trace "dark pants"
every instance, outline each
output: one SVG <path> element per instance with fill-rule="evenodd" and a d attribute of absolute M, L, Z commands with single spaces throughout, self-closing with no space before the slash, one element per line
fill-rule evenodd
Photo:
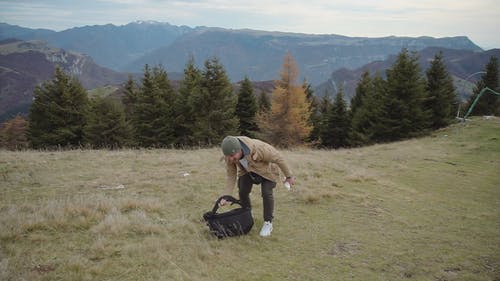
<path fill-rule="evenodd" d="M 263 200 L 263 213 L 264 221 L 268 221 L 271 222 L 273 218 L 274 204 L 273 189 L 276 185 L 276 183 L 261 177 L 261 192 Z M 253 184 L 257 184 L 259 183 L 254 181 L 255 177 L 253 179 L 248 173 L 238 178 L 239 198 L 241 203 L 243 207 L 251 207 L 251 204 L 249 195 L 251 191 Z"/>

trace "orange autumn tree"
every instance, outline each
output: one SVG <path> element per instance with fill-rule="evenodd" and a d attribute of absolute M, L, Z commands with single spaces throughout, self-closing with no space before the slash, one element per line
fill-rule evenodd
<path fill-rule="evenodd" d="M 310 105 L 306 97 L 305 91 L 301 84 L 297 84 L 298 70 L 296 63 L 291 54 L 287 53 L 285 56 L 282 68 L 280 80 L 275 81 L 275 87 L 272 93 L 271 107 L 270 111 L 259 114 L 259 125 L 263 134 L 263 138 L 280 147 L 287 147 L 296 146 L 302 144 L 309 134 L 312 128 L 309 122 L 310 110 Z"/>
<path fill-rule="evenodd" d="M 2 124 L 0 124 L 0 148 L 5 148 L 11 150 L 21 149 L 25 149 L 29 147 L 29 143 L 26 134 L 28 123 L 26 119 L 18 115 L 14 118 L 6 121 Z"/>

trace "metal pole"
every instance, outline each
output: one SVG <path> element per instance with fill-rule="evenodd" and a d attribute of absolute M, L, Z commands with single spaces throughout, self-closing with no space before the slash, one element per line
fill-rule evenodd
<path fill-rule="evenodd" d="M 465 93 L 465 84 L 468 80 L 470 78 L 478 74 L 484 74 L 487 72 L 483 71 L 479 71 L 474 73 L 473 73 L 469 75 L 464 79 L 463 80 L 463 89 Z M 457 111 L 457 115 L 456 118 L 460 120 L 465 121 L 465 116 L 464 118 L 460 118 L 459 116 L 460 110 L 460 103 L 459 103 Z"/>

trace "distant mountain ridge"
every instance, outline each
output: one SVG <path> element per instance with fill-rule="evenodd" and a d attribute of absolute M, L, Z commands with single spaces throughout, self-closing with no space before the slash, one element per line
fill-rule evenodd
<path fill-rule="evenodd" d="M 106 85 L 115 85 L 123 83 L 129 75 L 125 73 L 118 73 L 112 70 L 99 66 L 87 55 L 52 47 L 45 42 L 40 41 L 5 40 L 0 42 L 0 120 L 11 117 L 20 112 L 25 114 L 32 102 L 34 87 L 45 81 L 52 79 L 56 65 L 60 66 L 65 72 L 77 78 L 85 88 L 90 89 Z"/>
<path fill-rule="evenodd" d="M 453 49 L 457 48 L 475 51 L 482 50 L 465 37 L 459 37 L 436 39 L 428 37 L 410 38 L 398 37 L 376 38 L 354 38 L 337 35 L 313 35 L 286 33 L 267 32 L 247 30 L 235 30 L 213 29 L 208 28 L 184 35 L 168 46 L 157 49 L 126 67 L 126 71 L 136 71 L 145 64 L 161 63 L 166 66 L 168 70 L 178 71 L 184 67 L 189 57 L 193 57 L 200 67 L 207 57 L 217 56 L 228 71 L 230 78 L 234 81 L 241 80 L 246 74 L 252 80 L 256 81 L 274 79 L 278 79 L 284 55 L 287 51 L 291 52 L 299 67 L 300 77 L 305 78 L 312 84 L 316 85 L 328 79 L 335 70 L 343 68 L 354 69 L 373 61 L 382 60 L 393 54 L 399 53 L 404 47 L 413 50 L 420 50 L 430 46 L 436 46 Z"/>
<path fill-rule="evenodd" d="M 4 23 L 0 23 L 0 40 L 10 38 L 15 38 L 25 40 L 45 40 L 51 45 L 68 50 L 72 50 L 89 55 L 100 65 L 119 71 L 125 64 L 161 46 L 167 45 L 183 34 L 193 29 L 185 26 L 174 26 L 167 23 L 149 22 L 144 22 L 138 21 L 122 26 L 116 26 L 112 24 L 76 27 L 58 32 L 52 31 L 25 28 L 9 25 Z"/>
<path fill-rule="evenodd" d="M 471 93 L 472 83 L 476 81 L 481 77 L 480 72 L 484 70 L 486 65 L 491 57 L 495 57 L 500 58 L 500 49 L 493 49 L 482 52 L 476 52 L 468 50 L 458 50 L 435 47 L 428 47 L 418 52 L 419 64 L 423 73 L 428 69 L 432 60 L 437 53 L 442 52 L 443 56 L 443 61 L 449 73 L 454 79 L 454 83 L 459 96 L 464 101 Z M 343 68 L 333 72 L 328 80 L 315 88 L 315 94 L 321 96 L 328 94 L 333 96 L 337 91 L 340 85 L 342 85 L 345 97 L 348 102 L 354 95 L 356 87 L 363 73 L 367 70 L 373 76 L 378 73 L 385 78 L 386 72 L 396 61 L 397 55 L 392 55 L 385 60 L 372 62 L 361 67 L 353 70 Z M 473 73 L 478 75 L 469 76 Z M 468 77 L 467 81 L 463 80 Z"/>
<path fill-rule="evenodd" d="M 333 71 L 343 68 L 354 69 L 374 61 L 383 60 L 405 48 L 418 51 L 430 46 L 454 49 L 461 49 L 473 51 L 482 51 L 479 47 L 467 38 L 463 36 L 443 38 L 421 37 L 398 37 L 394 36 L 379 38 L 350 37 L 338 35 L 319 35 L 240 29 L 235 30 L 222 28 L 177 26 L 159 22 L 143 22 L 139 21 L 120 26 L 110 24 L 78 27 L 58 32 L 23 28 L 6 24 L 0 24 L 0 40 L 14 37 L 25 40 L 45 40 L 54 46 L 87 54 L 93 58 L 98 64 L 118 71 L 141 72 L 145 64 L 161 64 L 170 72 L 182 72 L 189 58 L 193 57 L 197 66 L 202 66 L 205 60 L 217 56 L 223 64 L 232 82 L 240 81 L 246 76 L 255 81 L 277 79 L 285 52 L 290 51 L 296 60 L 300 71 L 300 79 L 305 78 L 314 85 L 318 85 L 328 79 Z"/>

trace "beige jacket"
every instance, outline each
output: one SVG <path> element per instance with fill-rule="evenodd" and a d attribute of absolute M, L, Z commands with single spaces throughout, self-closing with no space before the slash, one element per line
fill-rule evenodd
<path fill-rule="evenodd" d="M 292 173 L 281 154 L 271 145 L 259 140 L 241 136 L 236 137 L 249 148 L 248 154 L 244 157 L 248 162 L 248 171 L 244 170 L 238 162 L 231 162 L 225 157 L 227 173 L 226 194 L 231 194 L 234 187 L 236 185 L 237 177 L 243 175 L 248 172 L 253 172 L 265 178 L 274 182 L 280 182 L 279 170 L 280 168 L 285 177 L 291 177 Z"/>

